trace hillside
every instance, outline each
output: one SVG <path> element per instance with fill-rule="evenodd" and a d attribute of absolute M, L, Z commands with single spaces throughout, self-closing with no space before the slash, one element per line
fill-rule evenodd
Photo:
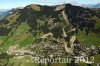
<path fill-rule="evenodd" d="M 47 22 L 48 19 L 50 19 L 52 21 L 51 18 L 56 18 L 55 20 L 58 21 L 61 20 L 62 18 L 59 17 L 61 12 L 60 11 L 57 11 L 57 12 L 53 10 L 55 9 L 55 6 L 52 7 L 49 7 L 49 6 L 40 6 L 40 5 L 29 5 L 29 6 L 27 6 L 24 9 L 19 9 L 14 14 L 12 14 L 6 18 L 5 18 L 6 19 L 1 22 L 2 24 L 1 24 L 1 30 L 2 32 L 0 32 L 1 38 L 2 38 L 2 36 L 6 36 L 5 38 L 6 39 L 7 36 L 10 36 L 11 39 L 12 40 L 12 45 L 14 41 L 15 43 L 18 42 L 19 39 L 21 39 L 22 41 L 19 41 L 19 43 L 18 44 L 20 44 L 21 42 L 24 42 L 25 38 L 23 40 L 20 38 L 20 35 L 24 36 L 22 33 L 25 33 L 25 35 L 30 34 L 30 35 L 33 34 L 33 37 L 36 36 L 36 38 L 38 38 L 38 36 L 36 36 L 36 35 L 38 35 L 41 36 L 42 34 L 44 34 L 50 31 L 47 29 L 47 26 L 44 26 L 44 24 Z M 97 18 L 94 17 L 99 14 L 96 14 L 97 13 L 89 9 L 85 9 L 81 7 L 78 7 L 78 6 L 72 6 L 72 5 L 70 5 L 70 4 L 66 5 L 65 11 L 68 17 L 69 22 L 73 25 L 73 29 L 75 27 L 75 28 L 78 28 L 79 31 L 80 32 L 81 29 L 81 33 L 82 31 L 84 32 L 84 35 L 85 35 L 85 33 L 88 34 L 89 32 L 91 32 L 90 34 L 90 37 L 92 34 L 95 34 L 94 32 L 95 32 L 95 29 L 98 29 L 99 28 L 99 21 L 98 20 L 99 20 L 99 16 L 97 16 Z M 89 37 L 91 40 L 96 38 L 97 40 L 94 40 L 93 43 L 90 44 L 95 44 L 94 42 L 98 42 L 96 43 L 98 45 L 99 44 L 99 41 L 98 41 L 99 40 L 99 38 L 96 38 L 96 35 L 99 36 L 99 34 L 96 34 L 95 36 L 92 37 L 91 38 Z M 36 31 L 39 31 L 40 32 L 40 34 L 38 34 L 36 33 Z M 96 25 L 95 25 L 95 19 L 97 19 L 96 23 L 97 22 Z M 97 25 L 97 28 L 94 29 L 94 26 L 96 26 Z M 84 39 L 79 40 L 81 41 L 85 39 L 85 36 L 84 36 Z M 81 35 L 78 37 L 81 38 Z M 17 36 L 17 33 L 18 33 L 19 35 Z M 85 44 L 89 44 L 85 42 Z M 19 30 L 22 29 L 22 31 Z M 32 39 L 29 39 L 33 41 Z M 14 37 L 17 36 L 16 38 Z M 83 31 L 84 29 L 85 31 Z M 93 31 L 91 32 L 91 30 Z M 88 38 L 88 36 L 86 36 Z M 18 39 L 16 39 L 18 37 Z M 15 40 L 13 40 L 15 38 Z M 3 41 L 1 43 L 2 44 Z M 64 7 L 64 6 L 61 6 Z M 57 16 L 58 16 L 58 19 Z M 11 34 L 12 34 L 12 37 Z M 3 40 L 4 40 L 4 37 Z M 25 24 L 23 25 L 23 24 Z M 27 26 L 25 27 L 25 26 Z M 40 28 L 40 27 L 42 27 Z M 4 29 L 2 30 L 2 29 Z M 35 31 L 35 30 L 37 30 Z M 59 32 L 57 31 L 57 32 Z M 20 32 L 22 32 L 20 33 Z M 35 34 L 37 34 L 35 35 Z M 59 19 L 60 18 L 60 19 Z M 43 27 L 42 26 L 43 26 Z M 93 28 L 93 29 L 92 28 Z M 18 31 L 17 30 L 18 30 Z M 98 30 L 99 31 L 99 30 Z M 17 31 L 17 32 L 16 31 Z M 98 32 L 99 33 L 99 32 Z M 29 36 L 29 35 L 28 35 Z M 19 36 L 19 37 L 18 36 Z M 5 42 L 5 41 L 4 41 Z M 9 42 L 9 41 L 8 41 Z M 15 41 L 16 41 L 16 42 Z M 11 43 L 11 42 L 10 42 Z"/>
<path fill-rule="evenodd" d="M 14 13 L 17 9 L 13 9 L 11 10 L 0 10 L 0 21 L 3 20 L 10 15 Z"/>
<path fill-rule="evenodd" d="M 14 10 L 11 14 L 4 19 L 0 21 L 0 49 L 1 53 L 0 56 L 2 60 L 0 60 L 1 61 L 3 61 L 0 64 L 3 66 L 25 66 L 26 63 L 26 65 L 27 66 L 28 63 L 31 65 L 29 66 L 35 66 L 38 64 L 30 63 L 31 62 L 24 62 L 24 58 L 29 59 L 28 55 L 31 56 L 42 56 L 47 57 L 51 55 L 55 56 L 54 57 L 58 56 L 62 56 L 66 57 L 68 55 L 73 56 L 73 55 L 77 56 L 82 55 L 85 53 L 85 56 L 90 56 L 95 55 L 100 53 L 100 47 L 98 47 L 100 43 L 100 29 L 99 31 L 100 25 L 100 19 L 97 13 L 94 9 L 90 9 L 77 6 L 74 6 L 70 4 L 65 4 L 54 6 L 43 6 L 35 4 L 32 4 L 27 6 L 22 9 L 18 9 Z M 2 59 L 3 53 L 1 52 L 6 52 L 4 57 Z M 81 46 L 86 46 L 86 47 L 84 47 L 80 50 L 79 50 Z M 23 57 L 18 59 L 17 58 L 17 57 Z M 77 52 L 73 50 L 78 50 Z M 88 47 L 90 50 L 87 50 Z M 89 55 L 87 52 L 89 51 Z M 13 60 L 13 62 L 10 61 Z M 18 63 L 18 64 L 16 63 L 17 61 Z M 75 45 L 78 44 L 80 45 Z M 94 47 L 95 49 L 92 48 Z M 86 50 L 82 50 L 85 49 L 86 49 Z M 81 52 L 83 53 L 78 53 Z M 5 57 L 6 56 L 8 57 Z M 14 57 L 16 58 L 13 58 Z M 16 59 L 18 60 L 15 60 Z"/>

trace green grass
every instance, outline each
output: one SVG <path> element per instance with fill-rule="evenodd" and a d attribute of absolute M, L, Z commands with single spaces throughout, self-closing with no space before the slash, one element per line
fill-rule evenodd
<path fill-rule="evenodd" d="M 78 32 L 77 37 L 81 44 L 86 44 L 91 45 L 100 46 L 100 39 L 99 36 L 98 38 L 99 34 L 91 33 L 90 32 L 88 36 L 86 36 L 85 31 L 79 31 L 79 34 Z"/>
<path fill-rule="evenodd" d="M 6 49 L 6 48 L 11 46 L 15 44 L 15 43 L 14 39 L 10 38 L 4 43 L 6 44 L 3 44 L 3 48 Z"/>
<path fill-rule="evenodd" d="M 100 54 L 93 56 L 95 57 L 94 60 L 95 63 L 100 63 Z"/>
<path fill-rule="evenodd" d="M 94 18 L 96 19 L 96 23 L 95 28 L 99 28 L 100 26 L 100 19 L 98 18 Z"/>
<path fill-rule="evenodd" d="M 88 36 L 86 36 L 85 31 L 79 31 L 79 34 L 78 32 L 77 37 L 81 44 L 85 44 L 92 45 L 100 46 L 100 32 L 96 33 L 90 32 Z M 92 17 L 95 19 L 96 19 L 95 29 L 96 29 L 100 28 L 100 19 L 96 17 Z"/>
<path fill-rule="evenodd" d="M 34 40 L 33 36 L 30 36 L 24 40 L 20 43 L 20 47 L 24 47 L 33 43 L 35 39 Z"/>
<path fill-rule="evenodd" d="M 15 45 L 15 44 L 19 44 L 24 42 L 24 44 L 23 45 L 24 46 L 24 44 L 25 44 L 26 47 L 26 44 L 28 44 L 28 41 L 30 43 L 32 42 L 32 37 L 30 37 L 32 35 L 26 32 L 28 32 L 29 27 L 26 22 L 23 22 L 21 25 L 19 25 L 19 27 L 16 29 L 14 27 L 10 32 L 8 36 L 0 36 L 0 40 L 3 41 L 5 43 L 2 45 L 2 48 L 4 48 L 4 49 L 7 48 L 13 45 Z M 24 42 L 24 41 L 26 41 Z M 29 38 L 30 37 L 30 38 Z M 26 43 L 25 42 L 26 42 Z M 1 44 L 2 44 L 2 43 Z"/>
<path fill-rule="evenodd" d="M 7 36 L 0 36 L 0 45 L 6 40 Z"/>
<path fill-rule="evenodd" d="M 38 23 L 38 25 L 37 25 L 37 30 L 36 31 L 33 30 L 33 33 L 29 32 L 28 30 L 30 29 L 29 25 L 27 24 L 27 22 L 22 22 L 21 25 L 18 26 L 18 28 L 15 27 L 13 27 L 13 29 L 10 31 L 10 33 L 8 34 L 8 36 L 0 36 L 0 41 L 1 43 L 0 43 L 2 46 L 3 49 L 6 49 L 9 48 L 10 46 L 18 44 L 20 47 L 26 47 L 28 45 L 32 44 L 34 41 L 36 37 L 36 39 L 40 38 L 40 36 L 42 36 L 44 34 L 42 30 L 42 26 L 44 25 L 42 24 L 43 22 L 42 20 L 37 20 Z M 2 43 L 3 43 L 3 46 Z M 40 22 L 40 23 L 39 22 Z M 4 43 L 3 42 L 4 42 Z"/>
<path fill-rule="evenodd" d="M 16 57 L 14 58 L 10 58 L 9 62 L 8 62 L 7 66 L 12 66 L 10 65 L 15 66 L 37 66 L 37 64 L 32 62 L 31 61 L 32 61 L 29 57 L 25 56 L 21 58 Z M 27 61 L 28 59 L 29 61 Z"/>

